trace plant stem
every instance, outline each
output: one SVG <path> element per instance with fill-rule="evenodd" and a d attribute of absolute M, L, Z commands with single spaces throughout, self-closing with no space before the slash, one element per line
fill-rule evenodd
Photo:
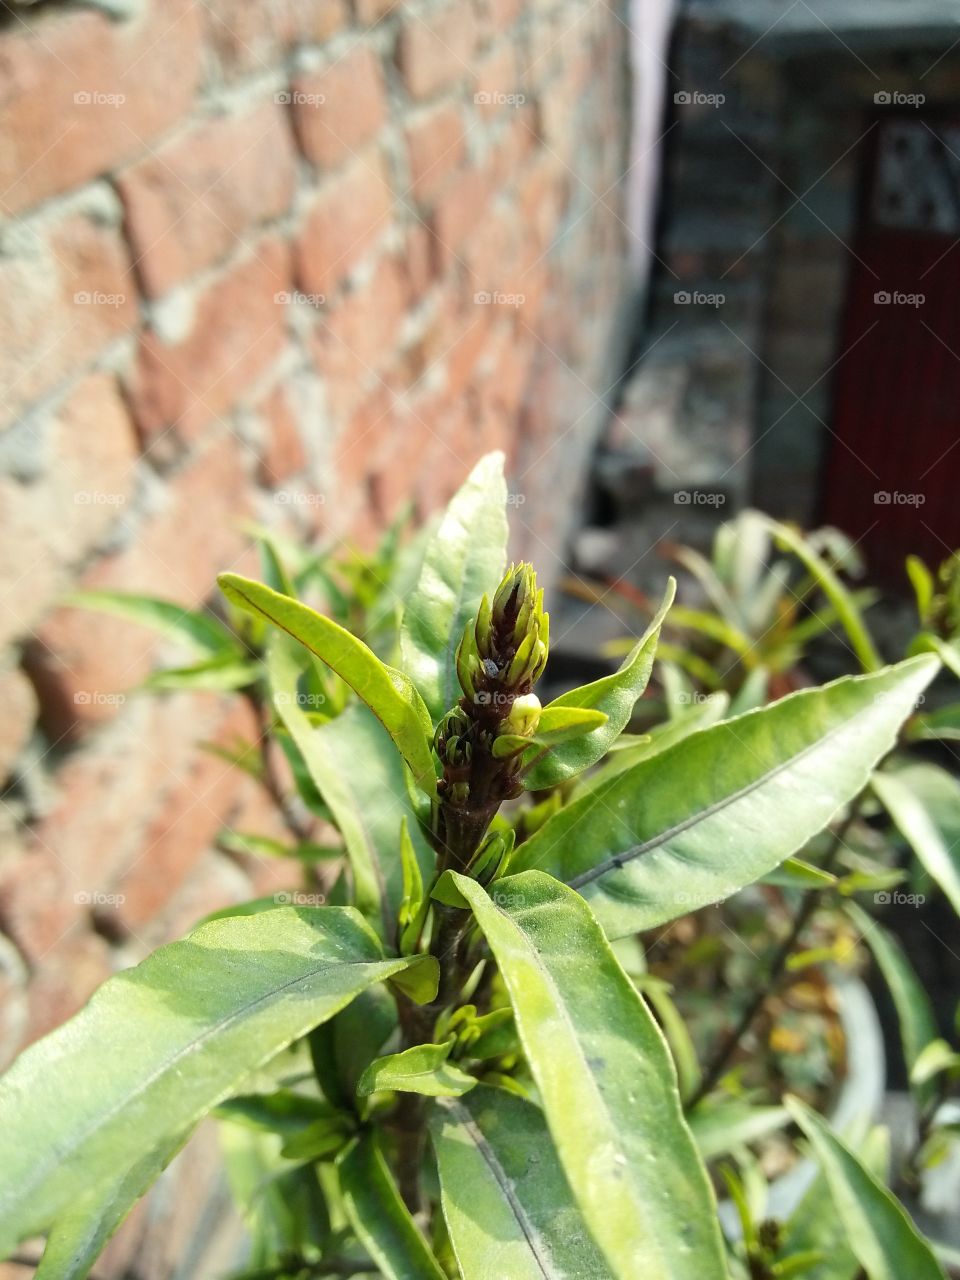
<path fill-rule="evenodd" d="M 769 996 L 780 984 L 788 961 L 800 937 L 821 901 L 824 889 L 814 888 L 807 891 L 802 900 L 789 932 L 774 954 L 765 984 L 757 989 L 732 1030 L 722 1042 L 713 1059 L 704 1071 L 700 1085 L 686 1104 L 688 1109 L 692 1108 L 714 1088 L 723 1075 L 741 1043 Z M 853 801 L 847 814 L 836 831 L 822 865 L 824 871 L 831 871 L 850 828 L 859 814 L 864 792 Z"/>

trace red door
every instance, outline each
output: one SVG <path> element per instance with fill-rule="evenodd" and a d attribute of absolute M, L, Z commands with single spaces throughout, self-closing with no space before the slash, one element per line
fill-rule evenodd
<path fill-rule="evenodd" d="M 826 468 L 824 496 L 825 519 L 859 539 L 873 577 L 903 583 L 903 559 L 912 551 L 934 565 L 960 546 L 960 148 L 960 123 L 914 115 L 883 120 L 871 133 L 834 390 L 833 435 Z"/>

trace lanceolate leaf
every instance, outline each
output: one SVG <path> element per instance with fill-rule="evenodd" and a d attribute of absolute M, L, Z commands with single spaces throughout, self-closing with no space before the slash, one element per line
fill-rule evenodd
<path fill-rule="evenodd" d="M 153 673 L 144 683 L 145 689 L 156 690 L 190 689 L 214 691 L 230 691 L 247 687 L 255 683 L 260 674 L 259 662 L 242 660 L 235 654 L 228 653 L 190 666 L 167 668 Z"/>
<path fill-rule="evenodd" d="M 873 790 L 927 871 L 948 897 L 956 912 L 960 915 L 960 783 L 950 774 L 934 765 L 924 763 L 893 772 L 878 772 L 872 781 Z"/>
<path fill-rule="evenodd" d="M 846 910 L 872 951 L 894 1002 L 908 1076 L 924 1048 L 938 1036 L 938 1026 L 929 998 L 901 947 L 894 937 L 855 903 L 849 902 Z M 930 1096 L 929 1081 L 913 1085 L 914 1091 L 922 1101 Z"/>
<path fill-rule="evenodd" d="M 376 1059 L 371 1062 L 361 1077 L 357 1087 L 358 1094 L 365 1096 L 377 1091 L 390 1090 L 407 1091 L 435 1097 L 464 1095 L 476 1085 L 478 1080 L 447 1060 L 454 1043 L 450 1040 L 443 1044 L 429 1044 L 417 1045 L 401 1052 Z"/>
<path fill-rule="evenodd" d="M 387 730 L 410 768 L 418 785 L 430 796 L 436 795 L 436 780 L 430 744 L 432 729 L 422 698 L 406 676 L 382 663 L 367 645 L 330 619 L 260 583 L 230 573 L 220 575 L 218 581 L 226 598 L 239 607 L 263 617 L 298 641 L 333 669 L 371 709 Z"/>
<path fill-rule="evenodd" d="M 841 806 L 861 792 L 875 763 L 893 744 L 897 729 L 937 670 L 935 659 L 916 658 L 867 676 L 846 677 L 821 688 L 797 693 L 769 706 L 703 730 L 593 790 L 555 814 L 513 854 L 511 869 L 542 868 L 584 893 L 611 938 L 655 926 L 723 898 L 771 871 L 826 826 Z"/>
<path fill-rule="evenodd" d="M 463 1280 L 606 1280 L 612 1274 L 584 1225 L 553 1147 L 542 1112 L 532 1104 L 500 1090 L 479 1086 L 467 1098 L 439 1103 L 430 1125 L 438 1161 L 443 1211 Z"/>
<path fill-rule="evenodd" d="M 268 646 L 267 665 L 275 707 L 300 752 L 312 780 L 332 814 L 344 838 L 353 876 L 356 905 L 367 914 L 381 916 L 385 938 L 403 898 L 403 876 L 400 846 L 401 824 L 406 817 L 409 838 L 423 876 L 428 879 L 434 861 L 407 797 L 401 763 L 385 730 L 366 707 L 356 704 L 325 725 L 314 727 L 296 699 L 299 664 L 286 637 L 276 636 Z"/>
<path fill-rule="evenodd" d="M 837 1212 L 844 1222 L 850 1247 L 871 1280 L 945 1280 L 944 1274 L 928 1245 L 919 1234 L 903 1208 L 884 1186 L 836 1136 L 821 1117 L 799 1100 L 788 1098 L 786 1104 L 790 1114 L 803 1131 L 825 1173 Z"/>
<path fill-rule="evenodd" d="M 561 1164 L 590 1231 L 617 1276 L 627 1280 L 721 1280 L 725 1273 L 715 1206 L 706 1174 L 682 1115 L 676 1077 L 667 1046 L 650 1012 L 617 962 L 596 921 L 580 897 L 545 874 L 530 872 L 497 881 L 491 898 L 476 882 L 457 874 L 452 881 L 470 905 L 493 952 L 512 1001 L 517 1027 Z"/>
<path fill-rule="evenodd" d="M 406 606 L 402 620 L 401 649 L 403 668 L 419 688 L 435 721 L 454 705 L 461 695 L 454 655 L 466 625 L 476 614 L 483 592 L 494 591 L 503 573 L 508 532 L 505 512 L 506 496 L 502 453 L 492 453 L 481 459 L 449 505 L 425 552 L 419 580 Z"/>
<path fill-rule="evenodd" d="M 73 606 L 98 610 L 150 628 L 163 634 L 188 641 L 197 651 L 212 654 L 231 654 L 241 657 L 244 653 L 243 646 L 224 624 L 210 614 L 190 609 L 171 601 L 136 594 L 103 590 L 92 590 L 76 593 L 66 602 Z"/>
<path fill-rule="evenodd" d="M 345 908 L 303 909 L 282 908 L 251 916 L 227 918 L 198 927 L 186 940 L 161 948 L 140 965 L 109 980 L 75 1018 L 24 1053 L 0 1083 L 0 1122 L 5 1152 L 0 1178 L 0 1255 L 4 1256 L 20 1239 L 48 1229 L 85 1194 L 133 1177 L 145 1151 L 164 1151 L 254 1071 L 292 1041 L 332 1015 L 366 987 L 407 969 L 416 960 L 385 960 L 374 934 L 355 911 Z"/>
<path fill-rule="evenodd" d="M 384 1274 L 392 1280 L 445 1280 L 444 1274 L 402 1200 L 374 1136 L 367 1133 L 337 1161 L 345 1209 L 355 1232 Z"/>
<path fill-rule="evenodd" d="M 629 723 L 636 702 L 646 688 L 652 668 L 661 626 L 675 594 L 676 583 L 671 577 L 661 605 L 646 631 L 628 655 L 617 672 L 562 695 L 545 708 L 545 713 L 554 713 L 561 708 L 578 708 L 602 711 L 608 720 L 590 732 L 556 746 L 525 775 L 524 786 L 532 790 L 547 789 L 581 773 L 602 758 Z"/>
<path fill-rule="evenodd" d="M 84 1280 L 108 1241 L 135 1203 L 151 1185 L 174 1156 L 185 1139 L 175 1138 L 154 1150 L 149 1150 L 128 1170 L 119 1177 L 80 1192 L 56 1223 L 48 1238 L 35 1280 Z"/>

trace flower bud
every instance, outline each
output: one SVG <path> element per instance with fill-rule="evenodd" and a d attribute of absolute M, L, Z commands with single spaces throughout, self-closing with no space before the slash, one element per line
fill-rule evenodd
<path fill-rule="evenodd" d="M 508 715 L 500 724 L 500 732 L 525 737 L 531 737 L 536 731 L 540 719 L 541 705 L 539 698 L 531 693 L 514 699 Z"/>

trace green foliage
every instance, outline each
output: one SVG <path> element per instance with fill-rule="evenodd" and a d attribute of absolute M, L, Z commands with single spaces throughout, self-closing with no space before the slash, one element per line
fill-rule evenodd
<path fill-rule="evenodd" d="M 549 656 L 549 619 L 532 565 L 505 566 L 507 536 L 501 456 L 482 459 L 439 521 L 408 540 L 398 523 L 372 555 L 316 553 L 259 530 L 264 583 L 224 573 L 225 618 L 147 597 L 89 593 L 82 602 L 181 641 L 191 662 L 157 674 L 153 687 L 237 690 L 256 710 L 267 742 L 215 747 L 272 798 L 289 835 L 225 832 L 220 845 L 236 855 L 286 859 L 324 907 L 277 907 L 284 894 L 227 908 L 105 985 L 74 1020 L 25 1052 L 0 1082 L 5 1157 L 0 1174 L 0 1252 L 45 1233 L 44 1280 L 84 1280 L 106 1240 L 208 1113 L 219 1120 L 229 1180 L 251 1240 L 247 1275 L 285 1280 L 376 1271 L 395 1280 L 570 1278 L 680 1280 L 802 1276 L 831 1280 L 941 1277 L 934 1255 L 866 1163 L 800 1102 L 757 1096 L 735 1055 L 705 1060 L 679 991 L 646 965 L 653 928 L 689 939 L 689 973 L 714 963 L 717 938 L 681 919 L 753 884 L 757 901 L 796 909 L 776 963 L 738 958 L 730 982 L 776 983 L 838 954 L 854 926 L 823 938 L 816 909 L 903 876 L 873 854 L 863 806 L 900 857 L 914 855 L 956 906 L 957 783 L 941 769 L 904 758 L 909 742 L 955 737 L 954 710 L 915 712 L 918 698 L 941 670 L 957 670 L 958 573 L 911 564 L 921 624 L 907 660 L 883 667 L 861 611 L 865 599 L 842 582 L 853 550 L 834 530 L 806 538 L 751 511 L 719 532 L 711 560 L 682 549 L 676 557 L 700 582 L 710 607 L 671 610 L 674 583 L 617 672 L 541 705 L 535 688 Z M 936 1103 L 960 1074 L 960 1055 L 941 1034 L 898 945 L 853 902 L 848 905 L 892 989 L 926 1140 L 909 1173 L 936 1157 Z M 766 1182 L 754 1150 L 801 1130 L 823 1171 L 794 1219 L 765 1220 Z M 840 626 L 864 673 L 777 699 L 810 637 Z M 722 1236 L 717 1193 L 733 1199 L 743 1239 Z M 658 701 L 644 695 L 650 680 L 665 698 L 667 719 L 637 723 Z M 791 1080 L 811 1065 L 786 1048 L 778 1060 Z M 747 910 L 742 938 L 760 945 Z"/>

